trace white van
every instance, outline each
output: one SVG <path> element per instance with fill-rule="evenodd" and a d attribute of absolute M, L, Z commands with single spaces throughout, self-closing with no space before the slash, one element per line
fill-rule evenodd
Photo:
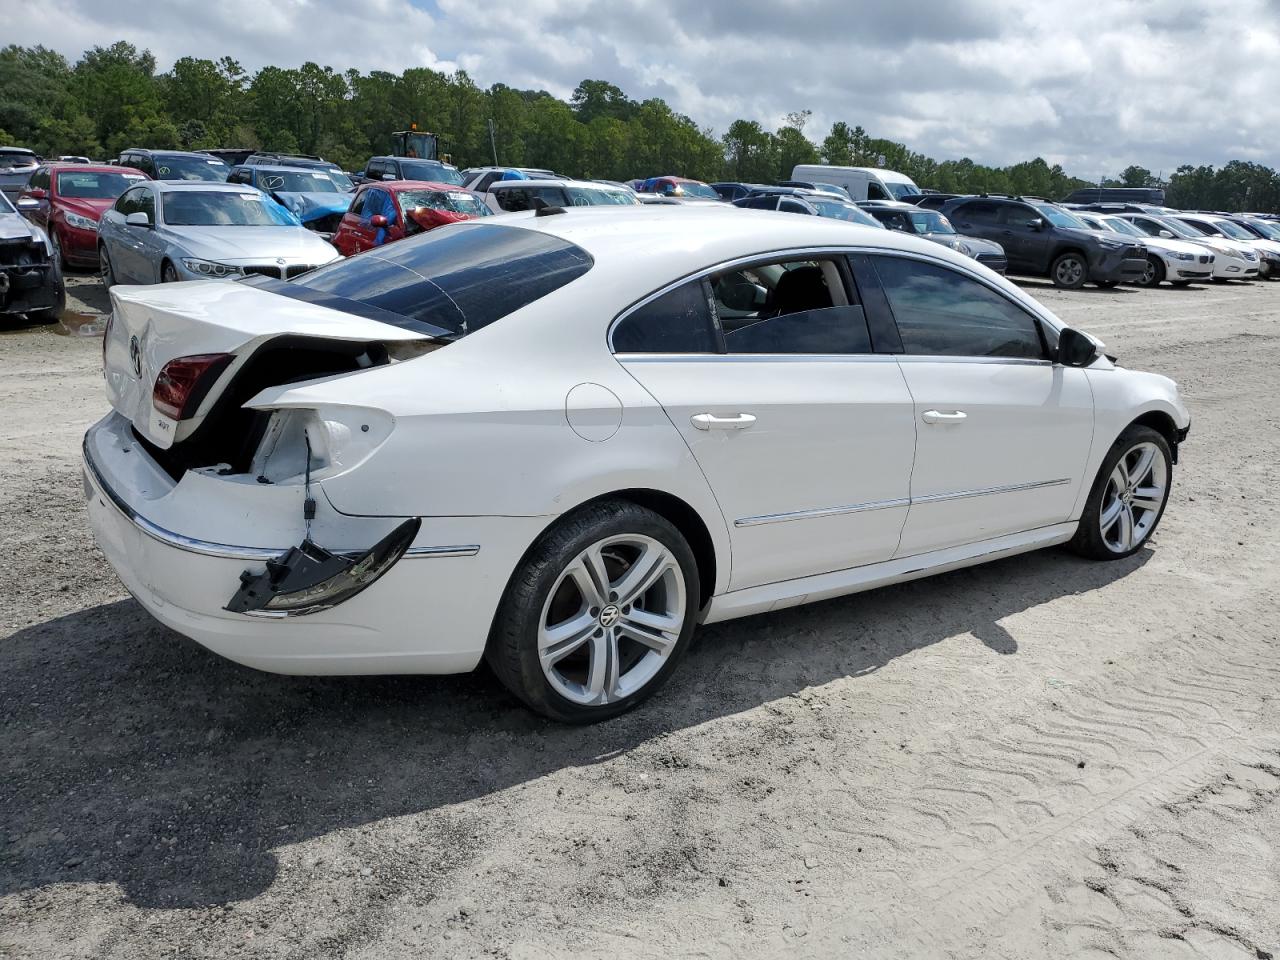
<path fill-rule="evenodd" d="M 922 193 L 920 189 L 909 177 L 894 171 L 876 168 L 802 164 L 794 167 L 791 176 L 792 181 L 833 184 L 845 188 L 853 201 L 872 200 L 899 200 Z"/>

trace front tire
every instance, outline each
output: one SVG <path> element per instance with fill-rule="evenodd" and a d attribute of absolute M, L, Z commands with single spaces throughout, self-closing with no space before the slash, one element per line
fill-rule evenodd
<path fill-rule="evenodd" d="M 1064 289 L 1081 289 L 1088 278 L 1088 265 L 1083 256 L 1075 252 L 1067 252 L 1058 257 L 1051 266 L 1050 277 L 1055 285 Z"/>
<path fill-rule="evenodd" d="M 162 266 L 161 277 L 161 281 L 165 283 L 179 282 L 180 278 L 176 269 L 172 263 L 166 260 Z"/>
<path fill-rule="evenodd" d="M 1157 257 L 1148 255 L 1147 264 L 1143 276 L 1135 282 L 1140 286 L 1150 288 L 1155 287 L 1165 280 L 1166 272 L 1163 262 Z"/>
<path fill-rule="evenodd" d="M 1132 555 L 1151 538 L 1163 514 L 1172 485 L 1172 455 L 1166 438 L 1148 426 L 1132 425 L 1122 432 L 1104 458 L 1088 499 L 1076 533 L 1068 545 L 1075 553 L 1095 560 L 1116 560 Z"/>
<path fill-rule="evenodd" d="M 574 724 L 592 723 L 619 715 L 651 696 L 667 680 L 690 644 L 699 606 L 700 588 L 696 559 L 683 535 L 662 516 L 628 501 L 600 501 L 569 515 L 539 537 L 513 575 L 497 612 L 485 656 L 501 682 L 530 708 L 553 719 Z"/>
<path fill-rule="evenodd" d="M 102 284 L 108 290 L 116 284 L 116 279 L 106 244 L 99 245 L 99 271 Z"/>

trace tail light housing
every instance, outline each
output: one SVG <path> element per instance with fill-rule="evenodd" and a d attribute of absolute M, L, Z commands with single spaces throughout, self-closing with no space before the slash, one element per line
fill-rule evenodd
<path fill-rule="evenodd" d="M 153 404 L 155 409 L 174 420 L 187 419 L 194 415 L 200 404 L 220 375 L 234 359 L 234 354 L 217 353 L 188 356 L 176 358 L 166 363 L 156 379 L 153 391 Z"/>

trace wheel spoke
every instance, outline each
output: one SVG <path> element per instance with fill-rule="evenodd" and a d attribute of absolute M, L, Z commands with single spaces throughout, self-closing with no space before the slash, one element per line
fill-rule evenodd
<path fill-rule="evenodd" d="M 1132 510 L 1126 505 L 1122 505 L 1120 519 L 1118 548 L 1122 551 L 1129 550 L 1133 546 L 1134 530 L 1134 518 Z"/>
<path fill-rule="evenodd" d="M 566 571 L 566 575 L 571 578 L 587 605 L 597 607 L 603 606 L 607 601 L 607 576 L 603 586 L 597 581 L 596 576 L 588 565 L 588 554 L 583 554 L 574 561 Z"/>
<path fill-rule="evenodd" d="M 620 667 L 617 640 L 614 630 L 605 630 L 601 636 L 592 636 L 590 651 L 590 664 L 586 687 L 591 699 L 596 702 L 606 703 L 618 689 Z"/>
<path fill-rule="evenodd" d="M 1163 498 L 1163 490 L 1152 487 L 1135 488 L 1131 506 L 1135 509 L 1150 511 L 1159 511 Z"/>
<path fill-rule="evenodd" d="M 590 615 L 589 611 L 585 610 L 577 616 L 553 627 L 546 627 L 539 632 L 539 655 L 544 665 L 551 666 L 581 647 L 589 638 L 598 625 L 596 619 Z"/>
<path fill-rule="evenodd" d="M 623 619 L 618 626 L 618 630 L 625 636 L 661 654 L 667 652 L 678 639 L 681 621 L 673 617 L 651 614 L 645 611 L 633 610 L 631 615 Z"/>
<path fill-rule="evenodd" d="M 1138 460 L 1134 467 L 1127 470 L 1128 486 L 1137 487 L 1147 476 L 1151 471 L 1156 453 L 1156 448 L 1150 444 L 1141 446 Z"/>
<path fill-rule="evenodd" d="M 617 602 L 624 605 L 633 604 L 641 598 L 672 565 L 669 555 L 665 549 L 655 544 L 647 546 L 625 574 L 613 588 L 617 595 Z"/>
<path fill-rule="evenodd" d="M 1105 534 L 1112 528 L 1119 519 L 1124 510 L 1124 504 L 1117 498 L 1103 511 L 1100 517 L 1100 528 L 1102 533 Z"/>
<path fill-rule="evenodd" d="M 1112 473 L 1110 482 L 1114 485 L 1117 495 L 1122 494 L 1129 486 L 1129 478 L 1124 466 L 1123 458 L 1120 463 L 1117 464 Z"/>

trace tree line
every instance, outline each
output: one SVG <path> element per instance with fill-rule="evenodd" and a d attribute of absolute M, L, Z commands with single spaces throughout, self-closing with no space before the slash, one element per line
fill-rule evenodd
<path fill-rule="evenodd" d="M 770 182 L 788 178 L 794 164 L 824 162 L 840 165 L 881 166 L 905 173 L 922 186 L 946 192 L 1011 193 L 1059 199 L 1075 188 L 1095 185 L 1037 158 L 1001 168 L 966 159 L 937 161 L 891 140 L 871 136 L 861 127 L 837 121 L 819 141 L 806 132 L 811 111 L 797 110 L 772 132 L 756 120 L 736 119 L 721 137 L 656 97 L 638 102 L 606 80 L 583 80 L 567 103 L 545 91 L 516 89 L 500 83 L 481 89 L 464 70 L 449 74 L 427 68 L 407 68 L 403 73 L 339 71 L 309 61 L 296 69 L 270 65 L 250 74 L 231 56 L 214 60 L 183 56 L 166 72 L 157 72 L 154 55 L 124 41 L 89 49 L 74 63 L 49 48 L 12 45 L 0 49 L 0 143 L 26 146 L 45 156 L 62 154 L 113 157 L 126 147 L 194 149 L 236 147 L 323 155 L 347 169 L 360 169 L 369 156 L 389 152 L 391 132 L 414 124 L 441 137 L 442 147 L 460 167 L 493 163 L 545 167 L 573 176 L 621 180 L 670 172 L 706 181 Z M 1165 186 L 1170 205 L 1192 208 L 1280 211 L 1280 179 L 1274 169 L 1234 160 L 1222 167 L 1182 165 L 1164 183 L 1136 164 L 1102 185 Z"/>

